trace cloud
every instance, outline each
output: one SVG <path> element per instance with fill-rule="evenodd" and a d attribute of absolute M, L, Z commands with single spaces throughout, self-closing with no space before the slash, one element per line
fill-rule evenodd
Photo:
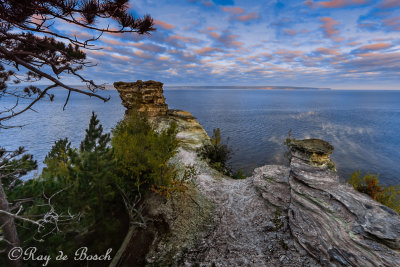
<path fill-rule="evenodd" d="M 239 7 L 222 7 L 222 9 L 223 11 L 228 13 L 235 14 L 235 15 L 244 13 L 244 9 Z"/>
<path fill-rule="evenodd" d="M 237 20 L 244 22 L 247 22 L 251 20 L 255 20 L 259 18 L 259 13 L 255 12 L 252 12 L 245 15 L 242 15 L 237 17 Z"/>
<path fill-rule="evenodd" d="M 259 18 L 259 13 L 257 12 L 249 12 L 251 13 L 244 14 L 245 10 L 243 8 L 237 7 L 222 7 L 221 9 L 225 12 L 230 14 L 230 20 L 235 20 L 243 22 L 247 22 L 253 20 L 255 20 Z"/>
<path fill-rule="evenodd" d="M 376 44 L 365 45 L 360 47 L 359 50 L 365 50 L 363 51 L 370 50 L 379 50 L 388 48 L 392 46 L 391 44 L 387 43 L 374 43 Z"/>
<path fill-rule="evenodd" d="M 396 31 L 400 31 L 400 16 L 396 16 L 398 17 L 393 17 L 385 19 L 382 21 L 384 25 L 385 26 L 389 28 L 391 30 Z"/>
<path fill-rule="evenodd" d="M 314 9 L 318 7 L 326 8 L 330 9 L 337 8 L 343 8 L 352 6 L 356 6 L 363 5 L 367 4 L 370 0 L 334 0 L 319 2 L 315 2 L 312 0 L 307 0 L 303 2 L 304 5 Z"/>
<path fill-rule="evenodd" d="M 320 47 L 321 48 L 317 48 L 314 52 L 319 53 L 317 54 L 330 55 L 339 55 L 338 49 L 332 49 Z"/>
<path fill-rule="evenodd" d="M 341 8 L 356 5 L 363 5 L 367 3 L 367 0 L 330 0 L 332 1 L 319 2 L 318 5 L 325 8 Z"/>
<path fill-rule="evenodd" d="M 154 20 L 155 25 L 157 25 L 164 29 L 169 30 L 171 30 L 175 28 L 175 26 L 171 24 L 158 20 Z"/>
<path fill-rule="evenodd" d="M 210 47 L 204 47 L 200 49 L 195 49 L 194 52 L 198 55 L 202 56 L 206 56 L 211 54 L 215 52 L 218 52 L 223 51 L 222 49 Z"/>
<path fill-rule="evenodd" d="M 130 43 L 128 44 L 144 51 L 146 51 L 156 53 L 162 53 L 166 51 L 165 47 L 162 47 L 162 46 L 149 43 Z"/>
<path fill-rule="evenodd" d="M 179 35 L 172 35 L 167 38 L 167 40 L 171 41 L 172 40 L 178 40 L 185 43 L 190 43 L 195 44 L 200 42 L 200 39 L 199 39 L 192 37 L 187 37 Z"/>
<path fill-rule="evenodd" d="M 340 25 L 339 24 L 339 22 L 329 17 L 323 17 L 319 20 L 324 23 L 320 26 L 323 30 L 325 35 L 325 37 L 329 38 L 337 42 L 340 42 L 342 39 L 338 37 L 339 33 L 339 31 L 336 26 Z"/>
<path fill-rule="evenodd" d="M 291 29 L 283 29 L 284 32 L 288 35 L 292 36 L 296 35 L 297 32 L 295 30 Z"/>
<path fill-rule="evenodd" d="M 230 34 L 232 33 L 228 30 L 225 30 L 222 34 L 211 32 L 209 33 L 209 37 L 215 41 L 217 45 L 221 46 L 225 48 L 237 48 L 241 47 L 244 43 L 236 40 L 240 36 L 238 35 Z"/>
<path fill-rule="evenodd" d="M 391 8 L 395 8 L 400 7 L 400 1 L 398 0 L 383 0 L 381 4 L 380 3 L 379 7 L 385 9 Z"/>
<path fill-rule="evenodd" d="M 361 44 L 361 42 L 355 41 L 351 42 L 346 43 L 347 46 L 357 46 Z"/>

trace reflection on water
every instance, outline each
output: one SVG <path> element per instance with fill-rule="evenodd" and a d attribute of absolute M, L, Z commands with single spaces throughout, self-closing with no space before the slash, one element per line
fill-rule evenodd
<path fill-rule="evenodd" d="M 213 128 L 221 128 L 222 135 L 231 137 L 229 141 L 235 152 L 231 161 L 235 169 L 241 167 L 250 172 L 254 167 L 266 164 L 286 164 L 284 142 L 289 130 L 293 129 L 293 136 L 297 138 L 319 138 L 329 141 L 335 148 L 332 157 L 336 164 L 340 175 L 344 181 L 354 171 L 359 169 L 375 173 L 379 173 L 382 181 L 389 184 L 400 184 L 400 139 L 400 92 L 386 91 L 319 91 L 305 90 L 299 91 L 289 90 L 202 90 L 169 90 L 165 92 L 170 108 L 177 108 L 187 110 L 194 114 L 210 135 Z"/>
<path fill-rule="evenodd" d="M 386 91 L 337 91 L 253 90 L 227 89 L 221 90 L 198 89 L 194 90 L 164 90 L 170 108 L 188 110 L 196 117 L 210 135 L 213 128 L 221 128 L 222 135 L 230 138 L 229 143 L 235 152 L 231 162 L 235 169 L 241 167 L 249 173 L 253 168 L 266 164 L 286 164 L 284 143 L 290 128 L 295 138 L 322 138 L 335 146 L 333 157 L 341 177 L 345 178 L 353 171 L 358 169 L 379 173 L 382 181 L 387 184 L 400 184 L 400 144 L 399 140 L 400 126 L 400 92 Z M 84 129 L 87 127 L 92 110 L 96 112 L 106 131 L 108 131 L 123 117 L 124 109 L 121 105 L 121 101 L 116 91 L 107 91 L 112 97 L 108 103 L 104 103 L 100 100 L 74 94 L 65 111 L 61 111 L 66 96 L 63 91 L 56 91 L 55 102 L 40 102 L 35 108 L 39 113 L 27 112 L 9 123 L 27 125 L 21 129 L 0 130 L 0 145 L 12 149 L 22 145 L 26 147 L 36 158 L 40 164 L 56 139 L 68 137 L 76 147 L 84 136 Z M 7 103 L 8 99 L 2 98 L 1 102 L 3 107 Z"/>

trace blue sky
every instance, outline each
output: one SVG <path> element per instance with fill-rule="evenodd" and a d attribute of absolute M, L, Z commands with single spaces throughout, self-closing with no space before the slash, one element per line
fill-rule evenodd
<path fill-rule="evenodd" d="M 280 85 L 326 87 L 338 89 L 400 89 L 400 0 L 342 0 L 320 1 L 313 0 L 299 1 L 286 0 L 266 1 L 244 0 L 136 0 L 131 2 L 131 11 L 138 15 L 150 14 L 155 20 L 157 31 L 147 36 L 138 36 L 134 34 L 104 34 L 97 43 L 102 49 L 86 53 L 90 60 L 99 64 L 95 67 L 84 70 L 83 74 L 96 81 L 111 83 L 115 81 L 157 80 L 169 85 Z M 67 24 L 56 25 L 58 31 L 75 35 L 79 38 L 92 37 L 91 33 Z"/>

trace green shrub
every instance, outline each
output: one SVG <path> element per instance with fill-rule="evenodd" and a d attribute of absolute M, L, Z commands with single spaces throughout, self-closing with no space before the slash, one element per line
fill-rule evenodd
<path fill-rule="evenodd" d="M 211 166 L 217 170 L 222 172 L 226 174 L 230 174 L 230 170 L 227 165 L 228 160 L 231 158 L 232 151 L 227 144 L 222 143 L 221 135 L 219 128 L 213 130 L 213 134 L 211 138 L 209 143 L 204 144 L 199 151 L 199 155 L 203 158 L 209 160 Z"/>
<path fill-rule="evenodd" d="M 168 164 L 169 159 L 175 154 L 178 147 L 178 142 L 176 138 L 177 129 L 177 125 L 174 123 L 167 129 L 157 134 L 151 127 L 148 121 L 143 117 L 138 114 L 131 114 L 129 117 L 119 123 L 113 131 L 113 137 L 111 143 L 114 150 L 114 157 L 118 164 L 115 172 L 120 187 L 131 188 L 131 193 L 140 193 L 152 188 L 167 187 L 171 185 L 176 174 L 174 166 Z"/>
<path fill-rule="evenodd" d="M 368 173 L 361 177 L 361 172 L 356 170 L 351 176 L 349 180 L 349 184 L 350 184 L 358 191 L 366 194 L 377 201 L 393 209 L 398 213 L 400 213 L 400 186 L 387 186 L 387 187 L 379 185 L 379 180 L 378 175 Z"/>

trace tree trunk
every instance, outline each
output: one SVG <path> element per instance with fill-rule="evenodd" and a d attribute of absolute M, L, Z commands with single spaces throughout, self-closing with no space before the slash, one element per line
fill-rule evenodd
<path fill-rule="evenodd" d="M 123 242 L 117 252 L 113 258 L 111 263 L 110 263 L 109 267 L 114 267 L 118 266 L 119 262 L 129 243 L 133 235 L 134 231 L 136 227 L 134 225 L 130 224 L 128 231 L 128 232 L 125 237 Z"/>
<path fill-rule="evenodd" d="M 8 241 L 6 251 L 7 257 L 10 250 L 15 247 L 19 247 L 20 243 L 17 232 L 15 223 L 14 218 L 9 216 L 5 214 L 0 214 L 0 225 L 2 225 L 3 236 L 6 241 Z M 4 191 L 2 183 L 0 178 L 0 209 L 5 211 L 10 212 L 7 197 Z M 20 258 L 16 260 L 12 260 L 8 257 L 10 266 L 18 267 L 23 266 L 22 259 Z"/>

